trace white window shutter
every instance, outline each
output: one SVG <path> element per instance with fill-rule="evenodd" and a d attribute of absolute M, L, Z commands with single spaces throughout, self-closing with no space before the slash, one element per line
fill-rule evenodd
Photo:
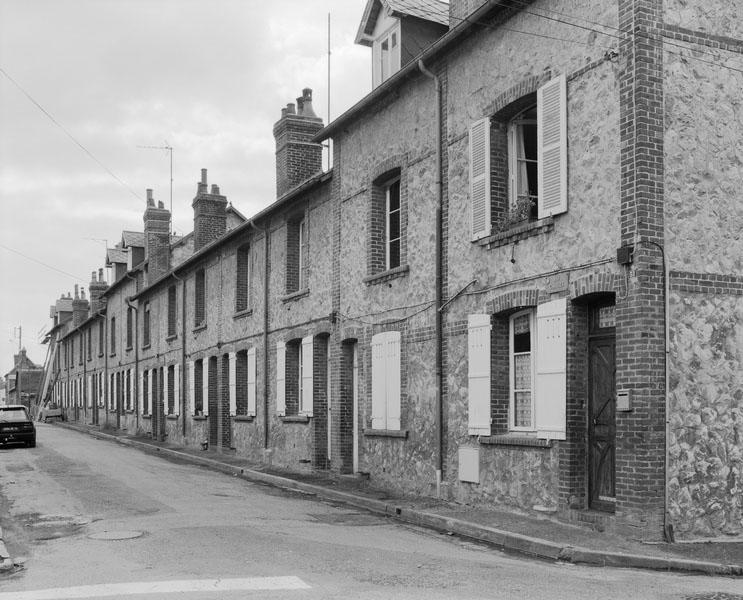
<path fill-rule="evenodd" d="M 385 429 L 392 430 L 400 430 L 401 426 L 401 354 L 400 331 L 388 332 L 386 348 L 386 381 L 387 385 L 386 400 L 387 423 Z"/>
<path fill-rule="evenodd" d="M 473 314 L 468 316 L 468 373 L 469 393 L 468 416 L 468 435 L 491 435 L 491 401 L 490 397 L 491 379 L 491 318 L 489 314 Z"/>
<path fill-rule="evenodd" d="M 538 217 L 541 218 L 567 212 L 567 89 L 565 76 L 561 75 L 538 89 L 537 96 L 538 170 Z"/>
<path fill-rule="evenodd" d="M 286 405 L 285 382 L 286 375 L 285 360 L 285 343 L 281 341 L 276 341 L 276 411 L 279 416 L 284 416 L 286 413 Z"/>
<path fill-rule="evenodd" d="M 188 378 L 187 387 L 187 415 L 195 415 L 195 387 L 194 383 L 195 371 L 195 363 L 192 361 L 187 361 L 187 374 Z"/>
<path fill-rule="evenodd" d="M 169 386 L 168 367 L 166 366 L 162 369 L 163 377 L 162 385 L 163 389 L 163 410 L 162 414 L 167 415 L 168 413 L 168 406 Z"/>
<path fill-rule="evenodd" d="M 153 374 L 155 371 L 153 368 L 149 373 L 148 377 L 147 388 L 148 405 L 145 414 L 151 414 L 154 400 L 153 395 Z"/>
<path fill-rule="evenodd" d="M 180 364 L 176 363 L 174 366 L 174 377 L 173 381 L 174 389 L 173 398 L 174 396 L 173 411 L 173 415 L 178 415 L 180 411 L 181 380 L 180 379 Z"/>
<path fill-rule="evenodd" d="M 372 337 L 371 345 L 372 359 L 372 429 L 386 429 L 386 342 L 384 334 L 378 334 Z"/>
<path fill-rule="evenodd" d="M 469 141 L 470 193 L 472 240 L 478 240 L 491 234 L 490 167 L 490 118 L 485 118 L 471 124 L 469 130 Z"/>
<path fill-rule="evenodd" d="M 256 350 L 254 346 L 247 351 L 247 415 L 251 416 L 255 416 L 256 412 Z"/>
<path fill-rule="evenodd" d="M 567 300 L 563 298 L 537 306 L 536 382 L 535 406 L 537 435 L 541 438 L 562 440 L 566 439 L 566 314 Z"/>
<path fill-rule="evenodd" d="M 202 412 L 204 416 L 208 416 L 209 412 L 209 358 L 205 356 L 202 362 Z"/>
<path fill-rule="evenodd" d="M 302 340 L 301 346 L 302 358 L 302 372 L 301 376 L 302 394 L 302 404 L 299 408 L 300 413 L 309 416 L 313 416 L 313 336 L 308 336 Z"/>
<path fill-rule="evenodd" d="M 139 371 L 138 379 L 137 400 L 136 412 L 141 414 L 143 405 L 143 394 L 144 392 L 143 387 L 143 383 L 144 375 L 143 371 Z"/>
<path fill-rule="evenodd" d="M 228 377 L 229 399 L 229 416 L 235 416 L 237 408 L 236 403 L 236 353 L 232 352 L 228 354 Z"/>

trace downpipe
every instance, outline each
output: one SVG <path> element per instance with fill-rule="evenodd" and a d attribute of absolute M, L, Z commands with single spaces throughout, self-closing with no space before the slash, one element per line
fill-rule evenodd
<path fill-rule="evenodd" d="M 134 324 L 134 336 L 135 352 L 134 359 L 135 363 L 134 368 L 134 396 L 136 409 L 135 410 L 135 419 L 136 431 L 139 431 L 139 364 L 138 317 L 138 307 L 133 304 L 130 297 L 126 297 L 125 299 L 128 306 L 133 309 L 135 315 Z"/>
<path fill-rule="evenodd" d="M 441 492 L 444 462 L 443 449 L 444 444 L 443 433 L 443 400 L 442 396 L 443 382 L 443 362 L 442 349 L 443 345 L 442 306 L 442 257 L 443 253 L 442 244 L 442 209 L 443 199 L 442 176 L 442 127 L 441 118 L 442 112 L 441 83 L 439 78 L 425 67 L 423 61 L 418 59 L 418 67 L 422 74 L 433 81 L 436 96 L 435 107 L 436 133 L 435 147 L 436 151 L 435 182 L 437 202 L 435 214 L 436 225 L 435 230 L 435 327 L 436 417 L 437 450 L 436 457 L 436 497 L 441 499 Z"/>
<path fill-rule="evenodd" d="M 188 416 L 187 411 L 187 397 L 188 395 L 186 377 L 187 377 L 186 368 L 187 357 L 186 344 L 186 281 L 172 272 L 171 276 L 182 284 L 182 304 L 181 319 L 182 323 L 181 354 L 181 364 L 180 375 L 181 383 L 180 387 L 181 391 L 180 408 L 180 412 L 182 416 L 182 434 L 185 445 L 187 430 L 186 420 Z"/>

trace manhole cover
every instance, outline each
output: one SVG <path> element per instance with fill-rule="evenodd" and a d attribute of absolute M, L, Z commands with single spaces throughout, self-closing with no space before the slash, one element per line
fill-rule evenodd
<path fill-rule="evenodd" d="M 122 531 L 105 531 L 92 534 L 88 536 L 90 539 L 103 540 L 119 540 L 134 539 L 142 536 L 144 532 L 131 530 L 124 530 Z"/>

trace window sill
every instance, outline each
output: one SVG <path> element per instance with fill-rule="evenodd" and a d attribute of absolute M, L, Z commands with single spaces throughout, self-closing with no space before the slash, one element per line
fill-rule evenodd
<path fill-rule="evenodd" d="M 116 355 L 116 353 L 114 352 L 110 354 L 109 357 L 115 357 Z"/>
<path fill-rule="evenodd" d="M 404 265 L 373 275 L 365 277 L 362 281 L 368 286 L 375 285 L 383 283 L 399 277 L 405 276 L 409 271 L 409 265 Z"/>
<path fill-rule="evenodd" d="M 206 421 L 208 417 L 208 415 L 192 415 L 192 420 L 197 421 Z"/>
<path fill-rule="evenodd" d="M 479 443 L 486 445 L 493 445 L 516 446 L 525 447 L 548 448 L 552 447 L 552 440 L 538 438 L 524 435 L 503 434 L 501 435 L 483 436 L 479 438 Z"/>
<path fill-rule="evenodd" d="M 166 342 L 171 342 L 177 339 L 177 334 L 173 334 L 165 338 Z"/>
<path fill-rule="evenodd" d="M 254 313 L 252 308 L 249 309 L 242 310 L 240 311 L 236 311 L 233 315 L 233 319 L 237 319 L 250 316 Z"/>
<path fill-rule="evenodd" d="M 143 420 L 149 420 L 151 419 L 151 415 L 149 414 L 143 414 L 142 417 Z"/>
<path fill-rule="evenodd" d="M 394 430 L 372 429 L 363 429 L 363 435 L 367 437 L 385 437 L 407 439 L 408 435 L 408 430 Z"/>
<path fill-rule="evenodd" d="M 503 231 L 500 231 L 477 241 L 479 245 L 492 249 L 496 248 L 538 235 L 548 233 L 554 229 L 554 217 L 546 217 L 546 218 L 521 224 L 517 224 Z"/>
<path fill-rule="evenodd" d="M 142 346 L 142 350 L 146 350 L 151 348 L 151 344 L 146 344 Z"/>
<path fill-rule="evenodd" d="M 194 327 L 192 330 L 193 333 L 195 333 L 206 329 L 207 328 L 207 324 L 206 323 L 202 323 L 202 324 L 194 326 Z"/>
<path fill-rule="evenodd" d="M 291 415 L 289 416 L 279 416 L 280 420 L 285 423 L 309 423 L 310 417 L 306 415 Z"/>
<path fill-rule="evenodd" d="M 282 302 L 286 303 L 300 299 L 309 295 L 309 288 L 304 288 L 304 289 L 293 292 L 286 295 L 281 298 Z"/>
<path fill-rule="evenodd" d="M 128 352 L 132 350 L 134 348 L 130 345 L 126 347 L 125 350 L 126 351 Z"/>
<path fill-rule="evenodd" d="M 233 418 L 235 422 L 252 422 L 256 419 L 254 415 L 237 415 L 233 417 Z"/>
<path fill-rule="evenodd" d="M 177 420 L 179 416 L 176 414 L 169 414 L 165 416 L 166 420 Z"/>

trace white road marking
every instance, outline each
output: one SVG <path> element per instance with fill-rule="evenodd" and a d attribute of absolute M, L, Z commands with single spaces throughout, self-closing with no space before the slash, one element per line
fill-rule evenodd
<path fill-rule="evenodd" d="M 229 591 L 284 590 L 296 590 L 309 589 L 311 588 L 298 577 L 288 576 L 286 577 L 263 577 L 218 579 L 174 580 L 91 585 L 26 591 L 4 592 L 0 593 L 0 600 L 68 600 L 86 598 L 97 598 L 126 595 Z"/>

